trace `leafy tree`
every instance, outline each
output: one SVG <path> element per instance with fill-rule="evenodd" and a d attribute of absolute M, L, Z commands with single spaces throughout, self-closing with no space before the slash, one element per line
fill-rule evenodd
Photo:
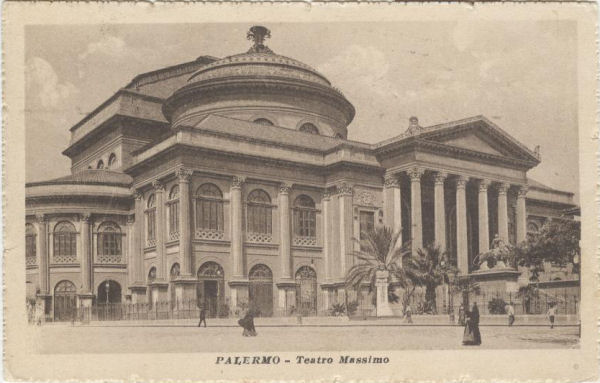
<path fill-rule="evenodd" d="M 368 284 L 369 293 L 375 291 L 376 287 L 376 272 L 379 270 L 384 270 L 389 272 L 389 278 L 392 279 L 403 287 L 405 287 L 407 282 L 402 268 L 402 259 L 409 255 L 410 251 L 407 246 L 403 246 L 399 243 L 400 233 L 394 233 L 390 228 L 384 227 L 377 227 L 374 229 L 363 233 L 364 238 L 360 243 L 360 250 L 353 253 L 359 262 L 354 264 L 348 271 L 345 282 L 347 287 L 359 290 L 361 286 Z M 389 294 L 388 299 L 394 300 L 394 296 Z"/>
<path fill-rule="evenodd" d="M 426 246 L 425 249 L 417 249 L 417 256 L 408 257 L 404 257 L 403 268 L 406 276 L 413 286 L 425 286 L 425 301 L 426 299 L 425 312 L 437 313 L 436 298 L 436 288 L 444 283 L 448 281 L 448 275 L 457 273 L 456 267 L 446 260 L 447 254 L 439 249 L 439 247 L 431 246 Z"/>
<path fill-rule="evenodd" d="M 580 223 L 573 220 L 551 220 L 544 225 L 538 233 L 530 233 L 525 241 L 515 248 L 513 256 L 517 265 L 529 267 L 532 273 L 532 280 L 537 280 L 539 274 L 543 269 L 543 262 L 551 262 L 563 266 L 573 261 L 575 256 L 580 256 L 580 249 L 579 245 L 580 235 Z M 578 268 L 573 270 L 578 273 Z"/>

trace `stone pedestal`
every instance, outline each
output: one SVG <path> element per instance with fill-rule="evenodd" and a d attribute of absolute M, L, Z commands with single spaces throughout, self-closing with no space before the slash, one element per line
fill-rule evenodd
<path fill-rule="evenodd" d="M 192 307 L 195 307 L 197 304 L 197 288 L 198 280 L 191 277 L 180 277 L 173 282 L 175 287 L 175 302 L 171 302 L 174 310 L 184 309 L 188 310 Z"/>
<path fill-rule="evenodd" d="M 142 285 L 130 285 L 129 289 L 131 293 L 131 303 L 135 304 L 142 303 L 147 303 L 146 293 L 147 287 Z"/>
<path fill-rule="evenodd" d="M 149 302 L 152 302 L 152 307 L 156 307 L 156 303 L 161 303 L 168 302 L 168 283 L 161 281 L 154 281 L 149 285 L 150 293 L 150 298 Z"/>
<path fill-rule="evenodd" d="M 481 270 L 474 272 L 470 275 L 472 279 L 478 283 L 482 294 L 490 295 L 491 296 L 496 293 L 503 294 L 511 293 L 516 296 L 519 287 L 518 280 L 520 272 L 512 268 L 500 268 L 496 266 L 492 269 L 485 270 Z"/>
<path fill-rule="evenodd" d="M 290 280 L 282 280 L 276 284 L 278 289 L 278 305 L 277 312 L 278 316 L 286 316 L 291 314 L 292 307 L 295 307 L 296 311 L 295 313 L 297 314 L 296 299 L 296 284 L 293 280 L 289 279 Z"/>
<path fill-rule="evenodd" d="M 91 311 L 94 295 L 90 293 L 84 294 L 78 294 L 78 306 L 79 316 L 78 320 L 79 320 L 83 323 L 89 323 L 91 316 Z"/>
<path fill-rule="evenodd" d="M 376 286 L 377 290 L 376 303 L 376 313 L 377 317 L 393 316 L 393 313 L 390 306 L 389 307 L 388 296 L 389 272 L 385 270 L 378 270 L 376 273 Z"/>
<path fill-rule="evenodd" d="M 52 297 L 47 294 L 37 294 L 36 297 L 35 320 L 36 324 L 43 324 L 46 320 L 46 312 L 50 312 L 50 302 Z"/>
<path fill-rule="evenodd" d="M 235 280 L 229 281 L 230 291 L 230 307 L 233 313 L 240 312 L 249 308 L 249 294 L 248 287 L 249 281 L 244 279 L 237 279 Z"/>

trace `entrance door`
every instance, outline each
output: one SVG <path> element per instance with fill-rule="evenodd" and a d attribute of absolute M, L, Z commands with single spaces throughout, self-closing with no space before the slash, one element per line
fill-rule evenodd
<path fill-rule="evenodd" d="M 249 277 L 250 282 L 249 287 L 249 294 L 250 308 L 254 310 L 256 316 L 272 316 L 273 312 L 273 282 L 271 269 L 264 265 L 260 264 L 255 266 L 250 270 Z"/>
<path fill-rule="evenodd" d="M 218 314 L 218 296 L 219 298 L 218 289 L 218 281 L 214 280 L 206 280 L 202 283 L 204 283 L 204 306 L 207 310 L 208 317 L 216 317 Z"/>
<path fill-rule="evenodd" d="M 74 318 L 76 309 L 76 289 L 74 284 L 69 281 L 61 281 L 56 285 L 54 293 L 54 321 L 69 321 Z"/>
<path fill-rule="evenodd" d="M 317 279 L 316 272 L 311 268 L 307 266 L 302 266 L 296 273 L 295 277 L 297 286 L 296 293 L 297 308 L 300 314 L 305 316 L 316 315 L 317 311 Z"/>

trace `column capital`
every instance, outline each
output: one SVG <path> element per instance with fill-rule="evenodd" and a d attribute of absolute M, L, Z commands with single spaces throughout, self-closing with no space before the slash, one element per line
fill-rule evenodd
<path fill-rule="evenodd" d="M 443 185 L 446 178 L 447 178 L 448 174 L 444 172 L 436 171 L 434 174 L 434 183 L 437 185 Z"/>
<path fill-rule="evenodd" d="M 352 196 L 353 194 L 353 186 L 346 183 L 341 183 L 343 184 L 338 185 L 336 189 L 337 189 L 337 194 L 343 196 Z"/>
<path fill-rule="evenodd" d="M 482 179 L 478 181 L 479 191 L 480 192 L 487 192 L 488 189 L 491 183 L 491 181 L 487 179 Z"/>
<path fill-rule="evenodd" d="M 420 182 L 421 178 L 424 173 L 424 169 L 416 167 L 408 170 L 407 169 L 407 174 L 408 174 L 411 180 L 411 182 Z"/>
<path fill-rule="evenodd" d="M 182 182 L 186 183 L 190 181 L 191 177 L 193 174 L 193 170 L 188 168 L 182 167 L 178 167 L 180 168 L 177 168 L 175 173 L 178 178 L 180 182 Z"/>
<path fill-rule="evenodd" d="M 462 189 L 464 189 L 466 186 L 467 181 L 468 183 L 469 177 L 460 175 L 459 175 L 456 179 L 456 187 Z"/>
<path fill-rule="evenodd" d="M 399 178 L 397 174 L 388 174 L 384 176 L 384 187 L 387 188 L 395 188 L 400 187 L 400 182 Z"/>
<path fill-rule="evenodd" d="M 130 188 L 130 192 L 135 200 L 140 200 L 143 198 L 143 194 L 139 189 L 135 188 Z"/>
<path fill-rule="evenodd" d="M 129 225 L 133 225 L 135 222 L 135 215 L 128 215 L 127 218 L 127 224 Z"/>
<path fill-rule="evenodd" d="M 525 198 L 528 191 L 528 186 L 526 185 L 520 185 L 518 189 L 518 198 Z"/>
<path fill-rule="evenodd" d="M 161 181 L 157 180 L 153 180 L 152 182 L 152 186 L 156 192 L 164 192 L 165 188 L 165 186 Z"/>
<path fill-rule="evenodd" d="M 288 183 L 282 182 L 279 186 L 279 193 L 282 194 L 289 194 L 292 188 L 292 185 Z"/>
<path fill-rule="evenodd" d="M 88 223 L 91 221 L 91 214 L 89 213 L 83 213 L 79 215 L 81 221 Z"/>
<path fill-rule="evenodd" d="M 506 195 L 510 187 L 510 184 L 508 183 L 499 183 L 497 187 L 498 193 L 500 195 Z"/>
<path fill-rule="evenodd" d="M 232 177 L 232 183 L 231 188 L 234 189 L 241 189 L 242 186 L 246 179 L 245 177 L 236 175 Z"/>
<path fill-rule="evenodd" d="M 48 216 L 44 214 L 36 214 L 35 217 L 37 222 L 40 223 L 47 223 L 48 221 Z"/>

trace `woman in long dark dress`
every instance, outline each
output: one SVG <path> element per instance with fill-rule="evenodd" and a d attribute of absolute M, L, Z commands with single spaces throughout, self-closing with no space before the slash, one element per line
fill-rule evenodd
<path fill-rule="evenodd" d="M 481 336 L 479 328 L 479 313 L 478 308 L 476 302 L 474 302 L 471 311 L 466 311 L 466 315 L 467 319 L 464 332 L 463 339 L 463 345 L 481 345 Z"/>
<path fill-rule="evenodd" d="M 255 336 L 257 335 L 254 324 L 254 318 L 253 314 L 251 310 L 249 310 L 243 318 L 238 321 L 238 324 L 244 328 L 243 335 L 244 336 Z"/>

